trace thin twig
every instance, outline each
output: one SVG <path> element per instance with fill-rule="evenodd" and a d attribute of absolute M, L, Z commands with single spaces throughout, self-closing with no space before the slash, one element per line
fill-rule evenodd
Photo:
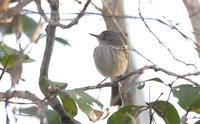
<path fill-rule="evenodd" d="M 182 36 L 187 40 L 189 40 L 193 42 L 194 42 L 194 40 L 186 35 L 181 31 L 174 25 L 171 23 L 170 22 L 172 21 L 166 20 L 169 22 L 165 22 L 165 21 L 158 18 L 155 18 L 143 17 L 144 20 L 152 21 L 156 21 L 161 24 L 166 26 L 173 30 L 175 30 Z M 86 16 L 90 15 L 94 15 L 101 16 L 108 18 L 113 18 L 113 17 L 117 19 L 117 18 L 132 19 L 143 19 L 139 16 L 135 16 L 125 15 L 115 15 L 111 14 L 110 16 L 110 14 L 108 15 L 100 13 L 90 12 L 85 12 L 82 14 Z M 21 14 L 40 14 L 41 16 L 45 14 L 51 14 L 47 12 L 46 13 L 43 11 L 36 11 L 24 9 L 21 12 Z M 67 15 L 65 14 L 74 15 L 78 15 L 81 13 L 61 13 L 59 14 L 63 14 Z M 97 10 L 102 11 L 101 9 L 97 7 L 97 8 L 95 7 Z M 69 18 L 71 19 L 64 19 L 67 20 L 75 20 L 73 19 Z M 91 2 L 91 3 L 93 6 L 95 5 Z M 42 17 L 44 18 L 48 17 L 46 16 Z M 48 18 L 47 20 L 49 20 Z"/>
<path fill-rule="evenodd" d="M 64 25 L 60 23 L 57 24 L 59 25 L 56 25 L 64 29 L 69 28 L 78 23 L 79 19 L 83 16 L 87 8 L 91 1 L 92 0 L 87 0 L 87 1 L 84 6 L 82 10 L 80 12 L 77 17 L 72 20 L 74 21 L 70 21 L 72 22 L 67 25 Z"/>
<path fill-rule="evenodd" d="M 78 0 L 73 0 L 79 4 L 83 3 L 82 2 Z"/>
<path fill-rule="evenodd" d="M 41 124 L 45 124 L 46 121 L 47 123 L 46 113 L 45 115 L 46 111 L 46 106 L 49 105 L 45 102 L 44 101 L 45 99 L 42 100 L 39 98 L 34 94 L 28 91 L 15 91 L 17 90 L 12 91 L 8 90 L 8 91 L 2 93 L 1 91 L 0 94 L 0 101 L 3 101 L 8 104 L 10 103 L 17 104 L 34 104 L 38 106 L 39 116 L 43 122 L 41 122 Z M 32 103 L 28 103 L 16 102 L 14 102 L 8 100 L 12 98 L 16 98 L 25 99 L 32 101 Z"/>
<path fill-rule="evenodd" d="M 137 50 L 133 48 L 129 48 L 126 50 L 131 50 L 135 52 L 140 56 L 149 62 L 154 65 L 156 65 L 156 64 L 146 57 Z"/>
<path fill-rule="evenodd" d="M 139 15 L 143 22 L 145 26 L 154 37 L 155 37 L 159 44 L 161 44 L 170 54 L 173 58 L 174 59 L 179 62 L 185 64 L 186 66 L 190 66 L 190 65 L 196 68 L 197 67 L 193 64 L 189 64 L 181 60 L 180 60 L 174 56 L 172 52 L 160 39 L 152 30 L 148 25 L 143 16 L 142 15 L 140 7 L 140 3 L 139 2 L 138 12 L 139 10 Z M 172 25 L 172 28 L 176 29 L 178 31 L 176 27 Z M 181 33 L 180 31 L 179 33 Z M 184 36 L 185 38 L 185 35 Z"/>
<path fill-rule="evenodd" d="M 174 83 L 175 82 L 179 79 L 177 78 L 173 81 L 171 81 L 173 82 L 168 85 L 170 87 L 170 91 L 167 98 L 166 102 L 164 106 L 163 116 L 164 118 L 167 110 L 168 104 L 166 103 L 169 103 L 169 100 L 172 93 L 172 86 Z"/>
<path fill-rule="evenodd" d="M 191 76 L 193 75 L 195 76 L 200 75 L 199 71 L 198 73 L 191 73 L 180 75 L 162 68 L 158 67 L 154 65 L 148 65 L 150 66 L 145 66 L 135 71 L 129 73 L 123 76 L 118 80 L 112 83 L 113 82 L 109 82 L 105 83 L 92 86 L 88 86 L 79 88 L 76 88 L 84 91 L 87 90 L 98 89 L 100 88 L 113 86 L 117 84 L 119 83 L 117 82 L 119 82 L 126 79 L 127 78 L 131 76 L 133 76 L 137 74 L 139 75 L 144 74 L 142 73 L 146 70 L 155 70 L 153 71 L 157 72 L 159 71 L 171 76 L 172 76 L 186 80 L 189 82 L 190 82 L 196 86 L 200 86 L 199 84 L 192 80 L 188 78 L 187 77 L 187 76 Z"/>
<path fill-rule="evenodd" d="M 48 18 L 45 13 L 41 6 L 41 1 L 39 0 L 35 0 L 36 5 L 39 13 L 43 18 L 43 19 L 51 25 L 58 26 L 61 28 L 65 29 L 69 28 L 78 23 L 79 19 L 83 16 L 89 4 L 90 4 L 91 0 L 87 0 L 87 1 L 84 6 L 82 10 L 81 10 L 79 14 L 78 12 L 78 16 L 72 20 L 69 24 L 65 25 L 53 20 Z"/>
<path fill-rule="evenodd" d="M 91 3 L 94 7 L 95 9 L 101 12 L 104 11 L 92 2 Z"/>

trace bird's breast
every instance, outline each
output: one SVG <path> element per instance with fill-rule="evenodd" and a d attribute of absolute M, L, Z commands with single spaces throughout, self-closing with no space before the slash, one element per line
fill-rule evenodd
<path fill-rule="evenodd" d="M 93 55 L 95 64 L 97 69 L 103 76 L 110 77 L 116 77 L 121 75 L 125 72 L 127 65 L 128 61 L 127 58 L 126 53 L 122 50 L 117 49 L 117 48 L 110 45 L 99 45 L 99 46 L 95 48 L 94 53 Z"/>

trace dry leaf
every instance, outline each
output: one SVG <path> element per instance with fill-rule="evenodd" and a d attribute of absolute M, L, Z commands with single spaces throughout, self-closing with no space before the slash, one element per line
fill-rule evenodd
<path fill-rule="evenodd" d="M 37 25 L 37 26 L 34 31 L 31 39 L 31 43 L 37 43 L 38 40 L 42 30 L 43 26 L 43 24 L 45 23 L 41 22 L 41 18 L 40 20 Z"/>
<path fill-rule="evenodd" d="M 8 10 L 9 6 L 10 0 L 2 0 L 0 3 L 0 12 L 4 12 Z"/>
<path fill-rule="evenodd" d="M 19 38 L 21 37 L 23 31 L 23 27 L 22 16 L 20 15 L 16 15 L 16 17 L 15 17 L 17 21 L 17 26 L 16 33 L 16 37 Z"/>

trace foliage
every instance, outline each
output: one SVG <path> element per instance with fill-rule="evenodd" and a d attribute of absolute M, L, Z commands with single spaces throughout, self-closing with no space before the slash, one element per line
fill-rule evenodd
<path fill-rule="evenodd" d="M 108 124 L 132 124 L 136 123 L 136 119 L 139 114 L 143 111 L 145 110 L 142 110 L 146 107 L 145 106 L 141 106 L 129 105 L 130 106 L 125 106 L 121 108 L 116 112 L 112 115 L 111 116 L 108 120 Z"/>
<path fill-rule="evenodd" d="M 77 104 L 81 110 L 88 116 L 90 120 L 95 121 L 96 121 L 98 115 L 96 115 L 95 110 L 94 108 L 93 110 L 93 105 L 94 103 L 100 107 L 102 110 L 103 106 L 102 103 L 101 103 L 97 100 L 89 95 L 82 91 L 77 89 L 71 90 L 63 90 L 67 87 L 67 83 L 58 82 L 54 82 L 45 77 L 42 77 L 39 82 L 40 86 L 40 88 L 43 93 L 47 98 L 47 99 L 51 99 L 52 98 L 57 96 L 58 94 L 62 102 L 66 112 L 72 117 L 74 117 L 77 113 L 78 109 L 77 108 Z"/>
<path fill-rule="evenodd" d="M 0 42 L 0 62 L 2 65 L 7 67 L 8 68 L 12 67 L 13 66 L 21 61 L 22 63 L 33 62 L 34 60 L 29 57 L 30 56 L 23 54 L 25 53 L 22 53 L 19 51 L 8 46 L 3 42 Z"/>
<path fill-rule="evenodd" d="M 112 115 L 110 115 L 109 111 L 103 112 L 104 107 L 102 103 L 85 92 L 80 88 L 72 89 L 68 89 L 68 83 L 49 80 L 49 78 L 44 76 L 40 77 L 39 82 L 40 89 L 46 99 L 32 102 L 36 105 L 27 107 L 22 107 L 16 111 L 21 115 L 33 116 L 39 119 L 41 116 L 39 112 L 40 110 L 38 103 L 47 107 L 54 96 L 59 98 L 66 113 L 73 119 L 78 114 L 79 110 L 83 111 L 91 121 L 95 122 L 101 119 L 108 119 L 107 124 L 131 124 L 136 123 L 137 117 L 144 112 L 149 112 L 149 119 L 152 124 L 157 114 L 166 124 L 172 124 L 187 123 L 188 119 L 188 115 L 191 111 L 199 115 L 200 113 L 200 89 L 198 83 L 190 80 L 187 76 L 200 76 L 199 72 L 184 74 L 186 75 L 180 75 L 154 65 L 155 66 L 146 66 L 143 68 L 137 70 L 130 76 L 137 74 L 142 75 L 146 69 L 151 69 L 156 72 L 161 71 L 169 76 L 173 76 L 179 79 L 183 79 L 192 84 L 187 84 L 183 83 L 178 85 L 174 85 L 174 82 L 168 84 L 162 79 L 158 77 L 154 77 L 141 81 L 136 82 L 129 87 L 126 91 L 136 88 L 141 91 L 145 87 L 147 83 L 163 84 L 170 89 L 169 99 L 163 100 L 159 98 L 153 101 L 145 103 L 147 105 L 132 105 L 132 104 L 122 107 Z M 21 81 L 22 65 L 25 63 L 34 62 L 34 60 L 29 57 L 27 53 L 24 53 L 26 49 L 30 44 L 37 43 L 42 38 L 46 37 L 46 35 L 43 31 L 45 23 L 64 28 L 60 22 L 55 22 L 42 15 L 47 13 L 37 12 L 42 16 L 44 20 L 40 19 L 38 22 L 30 16 L 22 13 L 23 3 L 30 2 L 33 0 L 27 0 L 17 1 L 20 6 L 16 6 L 12 8 L 9 8 L 9 2 L 16 2 L 16 0 L 11 1 L 5 0 L 1 3 L 0 10 L 0 26 L 2 38 L 0 44 L 0 54 L 1 74 L 0 79 L 2 79 L 3 74 L 9 72 L 12 80 L 16 77 L 12 77 L 14 73 L 18 73 L 16 82 Z M 58 113 L 53 110 L 48 108 L 46 112 L 47 118 L 49 124 L 61 124 L 62 122 Z M 17 97 L 27 99 L 23 95 L 15 96 L 12 86 L 7 92 L 3 92 L 0 99 L 6 101 L 5 110 L 9 101 L 10 97 Z M 19 50 L 13 48 L 7 45 L 3 38 L 5 36 L 15 34 L 16 39 Z M 89 2 L 87 2 L 78 16 L 68 25 L 64 25 L 64 27 L 69 27 L 78 23 L 78 20 L 83 16 Z M 171 52 L 156 36 L 147 24 L 140 12 L 140 17 L 148 30 L 154 35 L 160 44 L 165 47 L 175 60 L 182 62 L 176 59 Z M 181 117 L 177 107 L 171 103 L 170 98 L 172 96 L 178 99 L 178 106 L 185 110 L 185 114 Z M 19 42 L 22 35 L 25 35 L 30 41 L 26 48 L 20 48 L 23 42 Z M 177 30 L 186 40 L 188 37 L 174 27 L 171 23 L 169 24 L 161 20 L 149 19 L 150 20 L 154 20 Z M 55 41 L 65 45 L 71 46 L 69 42 L 64 38 L 55 36 Z M 109 86 L 104 84 L 99 84 L 98 86 L 86 88 L 86 90 Z M 133 49 L 133 50 L 144 58 L 149 62 L 153 64 L 148 58 L 146 58 L 137 51 Z M 196 121 L 195 124 L 200 123 L 200 119 L 195 117 Z M 131 75 L 125 75 L 124 80 Z M 196 45 L 198 53 L 199 51 L 199 46 Z M 110 87 L 114 84 L 108 83 Z M 19 69 L 15 67 L 21 65 Z M 103 118 L 104 113 L 107 115 Z M 38 8 L 40 7 L 36 2 Z M 20 12 L 16 11 L 22 9 Z"/>
<path fill-rule="evenodd" d="M 20 107 L 19 112 L 20 114 L 32 117 L 35 117 L 39 119 L 40 117 L 40 116 L 38 112 L 38 107 L 36 106 L 29 106 L 31 107 L 21 108 Z M 49 124 L 62 124 L 60 120 L 60 118 L 58 114 L 54 111 L 50 109 L 48 109 L 47 112 L 47 120 Z"/>
<path fill-rule="evenodd" d="M 172 91 L 174 96 L 179 99 L 178 103 L 182 108 L 188 112 L 195 112 L 199 114 L 200 114 L 200 91 L 199 87 L 196 87 L 192 85 L 186 84 L 182 84 L 184 85 L 180 85 L 172 88 L 174 89 Z"/>

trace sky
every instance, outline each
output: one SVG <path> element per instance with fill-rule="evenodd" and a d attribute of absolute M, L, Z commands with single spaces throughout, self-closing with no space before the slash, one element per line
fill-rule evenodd
<path fill-rule="evenodd" d="M 65 82 L 69 84 L 67 88 L 71 89 L 85 86 L 96 85 L 105 78 L 99 74 L 95 67 L 93 60 L 93 50 L 98 44 L 97 40 L 89 35 L 89 33 L 99 34 L 106 29 L 102 16 L 92 15 L 87 15 L 80 19 L 78 24 L 69 29 L 65 29 L 57 28 L 56 36 L 67 39 L 71 46 L 65 46 L 59 43 L 55 43 L 51 64 L 50 63 L 49 77 L 51 80 Z M 127 21 L 128 32 L 130 40 L 135 49 L 139 51 L 143 55 L 161 67 L 180 74 L 196 70 L 192 67 L 188 67 L 183 64 L 181 64 L 174 59 L 167 49 L 163 47 L 149 31 L 145 26 L 141 19 L 129 18 L 125 20 Z M 163 20 L 165 22 L 173 24 L 181 31 L 194 40 L 191 26 L 186 9 L 181 0 L 149 0 L 147 1 L 141 0 L 140 9 L 143 17 Z M 155 20 L 146 20 L 150 28 L 172 52 L 174 56 L 183 61 L 196 64 L 199 66 L 199 59 L 194 47 L 192 40 L 185 40 L 177 31 L 172 29 L 167 26 L 162 24 Z M 42 60 L 45 41 L 45 37 L 36 44 L 31 45 L 28 50 L 30 51 L 29 56 L 37 61 L 29 64 L 24 64 L 24 70 L 22 76 L 26 81 L 20 83 L 17 89 L 22 90 L 27 90 L 36 94 L 41 98 L 43 98 L 43 94 L 39 91 L 38 81 L 40 66 Z M 143 90 L 138 91 L 139 95 L 144 94 L 145 101 L 155 101 L 164 90 L 166 92 L 161 97 L 161 99 L 166 99 L 169 89 L 161 84 L 147 84 Z M 79 5 L 75 1 L 71 0 L 72 1 L 60 1 L 60 6 L 61 20 L 72 18 L 77 15 L 69 14 L 70 13 L 77 13 L 82 8 L 83 4 Z M 108 93 L 110 94 L 110 88 L 103 88 L 99 90 L 86 91 L 91 95 L 101 101 L 104 105 L 105 109 L 109 107 L 110 98 L 108 97 Z M 126 15 L 139 17 L 138 12 L 139 1 L 128 0 L 124 0 Z M 175 78 L 173 77 L 169 77 L 161 73 L 155 73 L 151 71 L 147 71 L 137 80 L 143 80 L 158 76 L 167 83 L 171 83 Z M 136 53 L 133 52 L 134 58 L 137 68 L 143 67 L 145 65 L 149 65 L 150 63 Z M 79 114 L 76 118 L 81 122 L 87 122 L 88 124 L 93 123 L 88 120 L 87 116 L 79 111 Z M 12 46 L 16 46 L 14 34 L 13 36 L 5 37 L 6 43 Z M 31 119 L 27 117 L 19 117 L 17 124 L 21 124 Z M 86 12 L 95 12 L 99 13 L 91 4 Z M 1 91 L 5 91 L 9 86 L 9 84 L 0 84 Z M 102 2 L 95 0 L 94 3 L 100 7 Z M 28 43 L 27 38 L 22 35 L 23 42 Z M 96 122 L 96 124 L 105 124 L 106 120 Z M 38 22 L 39 18 L 38 15 L 29 15 L 34 17 Z M 173 98 L 170 102 L 176 104 L 177 100 Z M 38 123 L 37 119 L 31 118 L 33 123 Z M 7 80 L 9 76 L 5 74 L 5 78 L 2 82 Z M 4 108 L 3 104 L 1 104 L 0 109 L 3 110 Z M 5 116 L 6 115 L 0 112 L 0 117 Z M 149 98 L 149 89 L 151 92 L 151 98 Z M 62 21 L 62 23 L 68 23 L 68 21 Z M 139 103 L 144 104 L 142 99 Z M 163 122 L 158 119 L 159 124 Z M 47 8 L 45 12 L 50 12 Z M 30 5 L 34 7 L 34 4 Z"/>

